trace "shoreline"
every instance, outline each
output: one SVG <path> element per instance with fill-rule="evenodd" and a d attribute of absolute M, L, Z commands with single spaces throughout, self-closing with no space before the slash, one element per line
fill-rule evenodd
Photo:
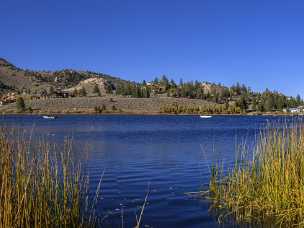
<path fill-rule="evenodd" d="M 290 116 L 295 117 L 304 116 L 304 114 L 300 114 L 280 113 L 252 113 L 230 114 L 188 114 L 184 113 L 180 114 L 162 113 L 156 113 L 150 112 L 152 113 L 142 112 L 119 112 L 121 113 L 115 112 L 96 113 L 88 112 L 70 112 L 66 113 L 58 112 L 31 112 L 33 113 L 25 112 L 6 112 L 4 113 L 0 113 L 0 115 L 5 116 L 15 115 L 18 116 L 18 115 L 31 116 L 53 115 L 60 116 L 73 116 L 77 115 L 98 116 L 199 116 L 203 115 L 214 116 L 249 116 L 247 117 L 254 116 Z"/>
<path fill-rule="evenodd" d="M 7 104 L 7 105 L 0 106 L 0 115 L 165 115 L 169 116 L 182 115 L 198 116 L 201 115 L 224 116 L 295 116 L 304 115 L 304 113 L 287 113 L 282 111 L 270 112 L 260 112 L 256 111 L 246 112 L 227 113 L 223 110 L 222 114 L 219 110 L 210 111 L 208 114 L 208 110 L 199 112 L 196 107 L 211 107 L 219 104 L 212 103 L 197 99 L 160 97 L 148 98 L 134 98 L 120 97 L 94 97 L 64 98 L 43 99 L 37 100 L 25 100 L 25 111 L 19 113 L 16 107 L 16 103 Z M 177 105 L 183 108 L 179 113 L 174 112 L 177 110 L 170 111 L 163 110 L 164 107 L 171 107 Z M 189 107 L 190 112 L 187 111 Z"/>

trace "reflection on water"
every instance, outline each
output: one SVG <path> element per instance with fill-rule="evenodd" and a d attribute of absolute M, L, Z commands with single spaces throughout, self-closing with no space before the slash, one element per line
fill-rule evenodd
<path fill-rule="evenodd" d="M 245 141 L 249 145 L 253 144 L 259 129 L 266 126 L 268 122 L 277 121 L 284 117 L 255 117 L 233 116 L 220 116 L 209 119 L 202 119 L 197 116 L 62 116 L 55 120 L 46 120 L 38 116 L 2 116 L 0 120 L 2 125 L 9 126 L 18 126 L 34 132 L 34 136 L 43 136 L 55 142 L 62 143 L 65 136 L 73 137 L 75 149 L 82 148 L 84 144 L 89 145 L 90 152 L 87 167 L 90 177 L 91 191 L 93 195 L 104 170 L 105 172 L 102 183 L 102 199 L 98 206 L 98 211 L 104 218 L 103 226 L 112 227 L 121 227 L 122 220 L 125 227 L 135 226 L 136 216 L 139 212 L 149 185 L 150 191 L 149 201 L 144 214 L 143 224 L 153 227 L 219 227 L 215 218 L 208 213 L 209 204 L 207 201 L 189 197 L 185 193 L 199 190 L 208 186 L 210 171 L 210 165 L 220 159 L 226 168 L 232 165 L 235 157 L 236 144 Z M 283 121 L 292 121 L 290 118 Z"/>

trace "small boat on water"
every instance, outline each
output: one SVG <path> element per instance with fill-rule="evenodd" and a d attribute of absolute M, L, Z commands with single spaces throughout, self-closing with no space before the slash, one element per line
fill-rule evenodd
<path fill-rule="evenodd" d="M 203 119 L 212 118 L 212 116 L 202 115 L 200 115 L 200 118 L 205 118 Z"/>
<path fill-rule="evenodd" d="M 54 116 L 45 115 L 41 117 L 44 119 L 56 119 L 58 117 Z"/>

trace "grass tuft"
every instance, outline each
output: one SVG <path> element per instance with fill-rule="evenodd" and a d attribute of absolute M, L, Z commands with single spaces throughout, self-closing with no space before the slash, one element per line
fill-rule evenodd
<path fill-rule="evenodd" d="M 92 216 L 91 206 L 87 205 L 88 187 L 88 177 L 82 174 L 80 162 L 73 159 L 72 144 L 70 140 L 66 140 L 64 147 L 61 151 L 55 146 L 49 143 L 41 141 L 37 143 L 33 143 L 20 134 L 13 131 L 9 131 L 0 129 L 0 227 L 92 227 L 96 225 L 97 220 L 96 215 Z"/>
<path fill-rule="evenodd" d="M 229 170 L 227 175 L 223 175 L 222 167 L 213 167 L 209 188 L 209 196 L 212 201 L 212 207 L 218 215 L 219 222 L 223 222 L 230 219 L 239 224 L 253 223 L 254 224 L 272 224 L 288 226 L 304 226 L 304 130 L 303 126 L 296 126 L 292 128 L 276 129 L 269 130 L 261 134 L 255 150 L 253 158 L 249 160 L 242 156 L 242 159 L 238 160 L 233 168 Z"/>

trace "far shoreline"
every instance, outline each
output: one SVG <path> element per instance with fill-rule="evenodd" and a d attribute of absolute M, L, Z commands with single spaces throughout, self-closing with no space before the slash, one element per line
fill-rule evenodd
<path fill-rule="evenodd" d="M 300 112 L 295 113 L 279 111 L 275 111 L 263 112 L 250 110 L 244 111 L 231 110 L 231 113 L 224 110 L 213 108 L 217 104 L 198 99 L 160 97 L 144 98 L 113 97 L 88 97 L 66 98 L 56 98 L 32 100 L 25 100 L 23 111 L 18 110 L 16 103 L 12 103 L 0 106 L 0 115 L 65 115 L 130 115 L 134 115 L 153 116 L 157 115 L 164 116 L 198 116 L 202 115 L 223 116 L 298 116 L 304 115 L 304 113 Z M 204 106 L 206 110 L 197 110 Z"/>
<path fill-rule="evenodd" d="M 246 117 L 255 116 L 253 117 L 260 116 L 280 116 L 297 117 L 304 116 L 304 114 L 281 113 L 251 113 L 229 114 L 191 114 L 183 113 L 179 114 L 165 113 L 160 113 L 134 112 L 119 112 L 121 113 L 115 112 L 96 113 L 88 112 L 69 112 L 65 113 L 59 112 L 31 112 L 33 113 L 25 112 L 7 112 L 3 113 L 0 113 L 0 115 L 5 116 L 13 116 L 11 115 L 20 116 L 41 116 L 45 115 L 54 116 L 77 116 L 75 115 L 84 116 L 202 116 L 206 115 L 215 117 L 218 116 L 248 116 Z"/>

